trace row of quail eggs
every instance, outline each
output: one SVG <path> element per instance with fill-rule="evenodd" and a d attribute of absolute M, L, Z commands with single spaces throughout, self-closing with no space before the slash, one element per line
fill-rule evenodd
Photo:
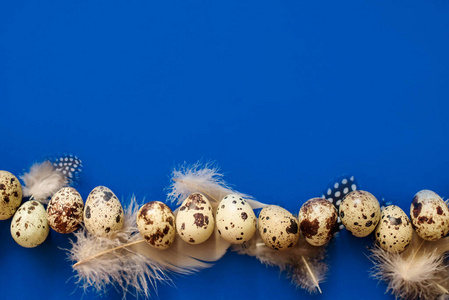
<path fill-rule="evenodd" d="M 85 207 L 82 197 L 74 187 L 65 187 L 56 192 L 51 198 L 46 209 L 42 203 L 34 200 L 27 201 L 22 204 L 22 186 L 16 176 L 7 171 L 0 171 L 0 220 L 6 220 L 12 217 L 10 229 L 13 239 L 20 245 L 27 248 L 33 248 L 43 243 L 49 235 L 50 228 L 59 233 L 65 234 L 73 232 L 79 228 L 84 219 L 86 227 L 92 234 L 101 235 L 102 228 L 105 232 L 111 230 L 115 230 L 123 225 L 124 214 L 119 201 L 107 187 L 96 187 L 88 196 Z M 114 215 L 114 220 L 112 221 L 108 216 Z M 90 223 L 91 215 L 95 221 Z M 96 223 L 101 219 L 100 226 Z M 99 197 L 100 191 L 104 193 Z M 91 212 L 90 207 L 94 208 Z"/>
<path fill-rule="evenodd" d="M 299 219 L 282 207 L 274 205 L 265 206 L 261 211 L 258 219 L 249 204 L 245 199 L 235 194 L 229 194 L 222 198 L 218 204 L 215 215 L 214 210 L 207 197 L 200 193 L 193 193 L 185 199 L 177 210 L 176 217 L 164 203 L 155 201 L 145 204 L 139 211 L 137 218 L 137 225 L 140 233 L 151 246 L 160 249 L 167 249 L 173 242 L 177 234 L 185 243 L 198 244 L 206 242 L 216 229 L 221 238 L 233 244 L 242 244 L 250 240 L 258 230 L 262 239 L 267 246 L 276 250 L 284 250 L 294 247 L 298 240 L 301 232 L 309 243 L 316 246 L 325 245 L 330 239 L 334 231 L 338 215 L 336 210 L 332 203 L 322 198 L 314 198 L 305 203 L 299 213 Z"/>
<path fill-rule="evenodd" d="M 377 243 L 380 247 L 386 251 L 394 253 L 402 253 L 412 241 L 414 231 L 423 239 L 429 241 L 436 241 L 446 236 L 449 231 L 449 210 L 447 205 L 437 193 L 429 190 L 421 190 L 414 197 L 410 209 L 410 219 L 407 215 L 400 207 L 393 205 L 386 206 L 381 212 L 379 202 L 375 196 L 368 192 L 359 190 L 349 193 L 343 200 L 339 209 L 339 216 L 343 224 L 354 236 L 361 237 L 367 236 L 373 232 Z"/>
<path fill-rule="evenodd" d="M 435 241 L 447 235 L 449 231 L 449 210 L 447 204 L 434 192 L 427 190 L 419 191 L 413 199 L 410 211 L 411 221 L 402 209 L 395 205 L 388 206 L 381 212 L 378 200 L 369 192 L 359 190 L 348 193 L 341 203 L 338 211 L 332 203 L 322 198 L 313 198 L 305 202 L 299 211 L 298 218 L 283 208 L 275 205 L 266 206 L 261 211 L 258 219 L 248 202 L 237 194 L 226 195 L 218 205 L 215 212 L 207 197 L 200 193 L 194 193 L 185 199 L 177 211 L 176 216 L 166 204 L 156 201 L 144 204 L 138 212 L 136 222 L 139 232 L 149 245 L 158 249 L 166 249 L 172 245 L 177 235 L 185 242 L 192 244 L 204 243 L 213 234 L 215 227 L 222 239 L 234 244 L 242 244 L 252 239 L 258 227 L 260 236 L 266 245 L 276 250 L 283 250 L 291 248 L 296 244 L 301 233 L 309 244 L 316 246 L 326 245 L 333 235 L 338 217 L 349 232 L 358 237 L 365 237 L 374 231 L 377 242 L 384 250 L 392 252 L 401 252 L 412 242 L 413 228 L 422 239 Z M 0 171 L 0 221 L 13 217 L 11 224 L 11 235 L 18 244 L 24 247 L 34 247 L 44 242 L 48 235 L 50 227 L 57 232 L 66 234 L 75 231 L 83 221 L 87 230 L 97 236 L 110 236 L 124 227 L 124 211 L 118 198 L 109 188 L 102 186 L 94 188 L 90 193 L 84 205 L 81 195 L 72 187 L 63 188 L 53 195 L 46 209 L 39 201 L 28 201 L 22 204 L 22 188 L 18 179 L 12 174 L 6 171 Z"/>

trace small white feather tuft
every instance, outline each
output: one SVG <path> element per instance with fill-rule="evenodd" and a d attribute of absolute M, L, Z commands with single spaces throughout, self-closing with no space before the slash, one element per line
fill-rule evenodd
<path fill-rule="evenodd" d="M 257 201 L 251 196 L 236 191 L 229 186 L 223 179 L 223 174 L 219 173 L 219 169 L 211 163 L 202 164 L 198 162 L 192 165 L 183 164 L 177 169 L 173 170 L 172 175 L 172 183 L 169 188 L 168 199 L 170 201 L 180 204 L 191 194 L 195 192 L 200 192 L 210 199 L 212 206 L 216 207 L 223 197 L 229 194 L 236 194 L 245 199 L 251 206 L 254 209 L 262 208 L 267 205 Z"/>
<path fill-rule="evenodd" d="M 281 251 L 275 250 L 265 245 L 258 232 L 256 232 L 256 235 L 244 245 L 234 245 L 232 248 L 240 254 L 253 256 L 263 263 L 269 266 L 276 266 L 282 271 L 286 271 L 289 277 L 296 286 L 305 289 L 311 294 L 321 292 L 320 283 L 324 282 L 328 268 L 327 264 L 324 262 L 325 256 L 325 248 L 312 246 L 305 241 L 304 237 L 300 236 L 298 243 L 293 248 Z"/>
<path fill-rule="evenodd" d="M 403 253 L 390 253 L 377 246 L 372 249 L 370 257 L 374 264 L 372 271 L 371 276 L 387 283 L 387 292 L 389 291 L 398 298 L 403 299 L 435 299 L 440 296 L 449 294 L 449 269 L 445 261 L 447 256 L 446 253 L 449 249 L 449 238 L 447 237 L 435 242 L 431 242 L 423 240 L 415 233 L 412 242 Z"/>
<path fill-rule="evenodd" d="M 68 185 L 68 181 L 66 176 L 61 172 L 56 169 L 50 161 L 43 161 L 45 162 L 35 164 L 31 167 L 29 172 L 24 174 L 25 175 L 20 176 L 24 183 L 23 192 L 24 197 L 31 197 L 31 199 L 44 203 L 48 203 L 48 198 L 50 197 L 60 189 L 63 187 Z"/>

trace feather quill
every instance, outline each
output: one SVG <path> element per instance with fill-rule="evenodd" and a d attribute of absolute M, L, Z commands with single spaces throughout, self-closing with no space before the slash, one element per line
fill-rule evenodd
<path fill-rule="evenodd" d="M 168 249 L 161 251 L 150 247 L 140 235 L 137 228 L 136 219 L 138 209 L 135 198 L 132 198 L 131 203 L 125 211 L 125 223 L 124 228 L 111 238 L 94 237 L 84 228 L 75 233 L 76 241 L 72 241 L 72 247 L 69 251 L 69 259 L 76 263 L 72 266 L 77 273 L 77 281 L 86 290 L 90 286 L 99 291 L 104 291 L 106 287 L 110 285 L 120 287 L 126 296 L 127 292 L 134 291 L 147 297 L 151 295 L 152 288 L 157 291 L 157 281 L 172 283 L 171 275 L 182 274 L 189 274 L 211 266 L 225 254 L 231 244 L 220 238 L 217 229 L 206 242 L 198 245 L 189 244 L 176 237 L 174 244 Z M 216 168 L 202 168 L 197 164 L 192 167 L 185 166 L 182 170 L 174 170 L 173 175 L 173 183 L 170 189 L 169 199 L 180 204 L 189 194 L 196 192 L 202 192 L 210 199 L 213 207 L 217 206 L 222 196 L 232 193 L 244 195 L 229 188 L 224 181 Z M 250 198 L 255 205 L 264 205 L 245 195 L 246 199 Z"/>
<path fill-rule="evenodd" d="M 253 256 L 266 265 L 279 267 L 280 271 L 286 271 L 287 275 L 296 286 L 304 289 L 311 293 L 321 293 L 320 285 L 325 279 L 328 267 L 324 261 L 325 255 L 325 247 L 316 247 L 307 243 L 302 235 L 297 243 L 293 248 L 281 251 L 275 250 L 265 245 L 258 232 L 256 232 L 255 236 L 249 241 L 243 245 L 234 245 L 233 250 L 237 251 L 239 254 Z"/>
<path fill-rule="evenodd" d="M 422 239 L 415 233 L 411 243 L 403 253 L 390 253 L 382 249 L 377 245 L 372 249 L 369 258 L 373 261 L 374 266 L 370 275 L 374 278 L 387 283 L 387 291 L 401 299 L 435 299 L 444 295 L 449 295 L 449 268 L 446 262 L 447 254 L 449 250 L 449 237 L 444 238 L 434 242 L 426 241 Z"/>

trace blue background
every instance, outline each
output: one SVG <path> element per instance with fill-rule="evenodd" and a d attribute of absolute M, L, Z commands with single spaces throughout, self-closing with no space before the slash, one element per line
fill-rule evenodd
<path fill-rule="evenodd" d="M 422 188 L 431 189 L 446 198 L 449 194 L 448 116 L 449 108 L 449 2 L 442 0 L 422 1 L 276 1 L 193 1 L 83 1 L 19 1 L 0 4 L 0 168 L 18 175 L 48 154 L 69 151 L 82 158 L 85 168 L 78 188 L 84 199 L 96 185 L 106 185 L 125 201 L 133 193 L 148 200 L 164 200 L 171 170 L 179 163 L 214 160 L 220 165 L 228 181 L 240 191 L 251 194 L 261 201 L 282 206 L 296 214 L 304 201 L 321 193 L 331 179 L 343 173 L 355 173 L 363 189 L 393 201 L 407 211 L 413 195 Z M 44 244 L 34 249 L 21 248 L 10 238 L 9 221 L 0 221 L 0 291 L 4 299 L 36 298 L 57 299 L 79 299 L 83 294 L 70 277 L 74 274 L 62 248 L 69 248 L 69 236 L 52 233 Z M 291 299 L 309 299 L 308 294 L 292 285 L 276 268 L 267 268 L 253 258 L 227 253 L 214 267 L 191 276 L 175 278 L 176 288 L 159 285 L 159 299 L 195 299 L 205 296 L 220 299 L 274 298 Z M 322 286 L 323 293 L 310 299 L 363 299 L 395 298 L 384 294 L 386 286 L 368 277 L 371 263 L 366 256 L 372 238 L 357 239 L 345 232 L 329 246 L 329 272 L 327 281 Z M 111 288 L 107 298 L 121 299 L 122 295 Z M 97 294 L 90 291 L 83 299 L 97 299 Z"/>

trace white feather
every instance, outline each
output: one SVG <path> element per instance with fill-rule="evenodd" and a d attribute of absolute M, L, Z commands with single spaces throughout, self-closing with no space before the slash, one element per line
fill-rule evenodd
<path fill-rule="evenodd" d="M 75 262 L 74 268 L 78 273 L 78 280 L 86 290 L 90 285 L 99 291 L 103 291 L 109 285 L 120 286 L 125 293 L 131 290 L 146 296 L 151 295 L 151 287 L 156 288 L 157 281 L 171 282 L 170 274 L 188 274 L 211 266 L 225 254 L 230 244 L 222 239 L 216 229 L 211 237 L 204 243 L 196 245 L 189 244 L 176 237 L 174 244 L 170 248 L 161 251 L 150 247 L 140 235 L 136 225 L 136 217 L 138 211 L 134 197 L 126 211 L 124 228 L 112 238 L 101 238 L 93 236 L 83 229 L 75 233 L 77 240 L 70 251 L 70 259 Z M 185 197 L 195 192 L 202 192 L 211 200 L 211 204 L 215 209 L 222 196 L 232 193 L 242 194 L 230 189 L 222 179 L 222 175 L 217 173 L 216 169 L 200 169 L 198 164 L 193 168 L 186 168 L 181 171 L 174 171 L 174 183 L 170 192 L 171 199 L 179 203 L 183 201 Z M 247 199 L 251 197 L 243 195 Z M 262 204 L 254 200 L 253 203 L 257 203 Z"/>
<path fill-rule="evenodd" d="M 400 254 L 387 252 L 377 246 L 372 249 L 370 257 L 374 264 L 371 276 L 387 283 L 387 292 L 389 291 L 398 298 L 405 299 L 435 299 L 440 296 L 449 294 L 449 269 L 446 262 L 446 254 L 449 249 L 449 238 L 447 237 L 435 242 L 431 242 L 423 240 L 415 233 L 412 242 L 404 252 Z"/>
<path fill-rule="evenodd" d="M 48 202 L 48 198 L 50 197 L 60 189 L 63 187 L 68 185 L 68 181 L 66 176 L 55 168 L 50 161 L 43 161 L 45 162 L 35 164 L 31 167 L 29 172 L 19 177 L 24 181 L 23 194 L 26 197 L 30 197 L 34 200 L 44 203 Z"/>
<path fill-rule="evenodd" d="M 297 244 L 293 248 L 281 251 L 273 249 L 265 245 L 258 232 L 256 232 L 256 235 L 244 245 L 234 245 L 233 250 L 238 252 L 239 254 L 253 256 L 263 263 L 269 266 L 276 266 L 282 271 L 286 271 L 289 277 L 296 286 L 305 289 L 310 293 L 321 293 L 320 285 L 325 279 L 328 267 L 324 261 L 325 255 L 325 250 L 324 246 L 320 247 L 309 245 L 301 235 Z"/>
<path fill-rule="evenodd" d="M 252 196 L 235 191 L 223 180 L 223 174 L 219 173 L 219 169 L 211 163 L 208 163 L 203 165 L 199 162 L 190 166 L 185 164 L 181 166 L 178 170 L 175 169 L 172 173 L 172 185 L 169 187 L 168 200 L 180 204 L 191 194 L 195 192 L 200 192 L 210 199 L 212 206 L 216 207 L 223 197 L 229 194 L 236 194 L 245 199 L 250 204 L 253 209 L 258 209 L 267 205 L 257 201 Z"/>
<path fill-rule="evenodd" d="M 69 251 L 69 259 L 76 263 L 73 267 L 76 272 L 77 282 L 86 290 L 91 286 L 99 292 L 105 292 L 109 284 L 123 289 L 124 295 L 128 292 L 134 291 L 147 297 L 151 296 L 151 286 L 155 289 L 158 281 L 170 282 L 167 272 L 171 269 L 158 262 L 157 256 L 151 259 L 133 249 L 132 243 L 142 244 L 142 247 L 150 248 L 142 238 L 138 232 L 136 225 L 136 215 L 138 211 L 138 207 L 133 196 L 129 205 L 125 211 L 125 220 L 124 227 L 120 231 L 110 238 L 102 237 L 98 237 L 91 234 L 84 228 L 74 233 L 77 241 L 71 241 L 72 247 Z"/>

